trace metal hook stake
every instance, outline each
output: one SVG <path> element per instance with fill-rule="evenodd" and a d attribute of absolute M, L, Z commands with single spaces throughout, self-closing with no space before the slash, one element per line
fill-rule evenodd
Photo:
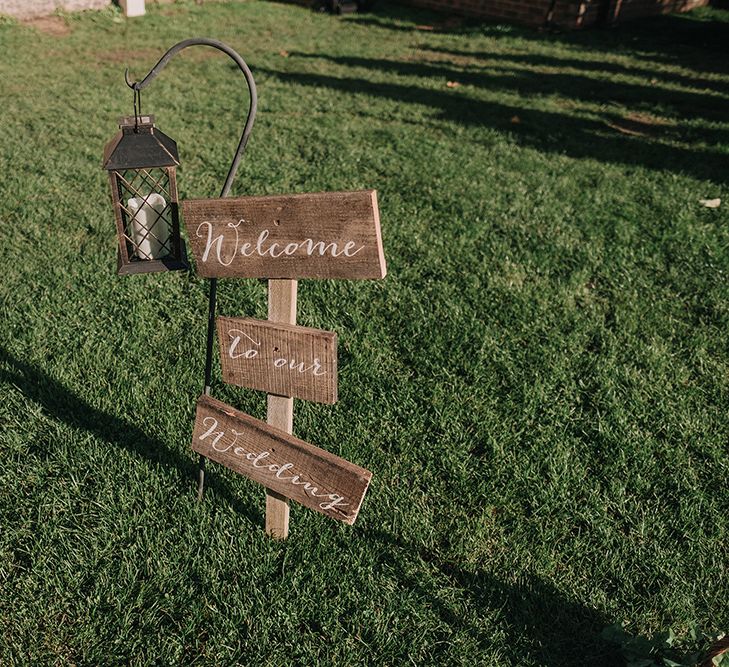
<path fill-rule="evenodd" d="M 199 45 L 212 47 L 225 53 L 233 59 L 245 77 L 250 96 L 250 105 L 244 129 L 220 195 L 221 199 L 228 196 L 234 179 L 252 130 L 257 110 L 257 90 L 251 71 L 241 56 L 229 46 L 220 41 L 207 38 L 191 38 L 180 42 L 169 49 L 158 62 L 140 82 L 132 82 L 129 77 L 129 68 L 125 70 L 125 84 L 134 91 L 135 95 L 140 95 L 142 89 L 149 85 L 175 55 L 186 48 Z M 213 349 L 214 340 L 217 286 L 217 279 L 213 278 L 210 282 L 209 291 L 209 303 L 204 390 L 205 395 L 210 395 L 211 385 Z M 205 457 L 200 456 L 198 475 L 198 502 L 202 499 L 204 492 L 205 470 Z M 135 97 L 135 119 L 136 117 L 136 105 L 137 97 Z M 141 96 L 140 97 L 140 115 L 141 113 Z"/>
<path fill-rule="evenodd" d="M 250 95 L 250 105 L 247 118 L 240 141 L 220 195 L 221 199 L 228 196 L 238 167 L 248 141 L 254 123 L 257 110 L 257 90 L 251 71 L 241 56 L 230 47 L 220 41 L 207 38 L 193 38 L 180 42 L 172 47 L 162 56 L 158 62 L 140 82 L 132 82 L 129 77 L 128 67 L 125 71 L 125 81 L 128 87 L 136 91 L 140 91 L 151 83 L 177 53 L 191 46 L 202 45 L 218 49 L 231 57 L 236 63 L 246 79 Z"/>
<path fill-rule="evenodd" d="M 133 88 L 133 104 L 134 112 L 135 126 L 134 130 L 137 134 L 141 115 L 141 91 Z"/>

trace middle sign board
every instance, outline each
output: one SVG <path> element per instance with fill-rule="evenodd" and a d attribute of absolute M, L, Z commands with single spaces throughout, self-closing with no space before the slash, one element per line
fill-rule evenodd
<path fill-rule="evenodd" d="M 217 317 L 217 327 L 223 380 L 230 384 L 260 390 L 272 394 L 331 404 L 337 402 L 337 333 L 305 327 L 275 323 L 250 318 L 228 317 Z"/>

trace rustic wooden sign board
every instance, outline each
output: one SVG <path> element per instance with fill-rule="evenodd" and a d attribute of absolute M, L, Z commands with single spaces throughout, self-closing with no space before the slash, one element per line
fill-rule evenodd
<path fill-rule="evenodd" d="M 289 498 L 328 516 L 352 525 L 356 519 L 372 473 L 293 436 L 293 397 L 330 404 L 337 401 L 336 333 L 296 326 L 297 280 L 304 278 L 379 279 L 386 275 L 376 191 L 362 191 L 253 197 L 189 200 L 182 202 L 182 211 L 198 273 L 207 278 L 269 278 L 268 321 L 229 317 L 216 318 L 223 379 L 227 383 L 268 392 L 268 423 L 264 423 L 204 394 L 198 401 L 192 446 L 195 451 L 267 486 L 266 511 L 266 533 L 277 538 L 288 536 Z"/>
<path fill-rule="evenodd" d="M 355 521 L 372 476 L 371 472 L 273 427 L 204 394 L 198 399 L 192 446 L 193 450 L 254 480 L 282 495 L 330 517 L 351 525 Z"/>
<path fill-rule="evenodd" d="M 217 327 L 223 380 L 227 383 L 250 388 L 281 396 L 294 397 L 317 402 L 332 404 L 337 401 L 337 372 L 336 333 L 297 326 L 280 324 L 248 318 L 217 317 Z"/>
<path fill-rule="evenodd" d="M 184 201 L 182 207 L 185 223 L 199 274 L 211 278 L 241 277 L 246 278 L 291 279 L 313 278 L 376 279 L 385 277 L 386 269 L 381 236 L 376 191 L 363 191 L 215 199 L 196 199 Z"/>

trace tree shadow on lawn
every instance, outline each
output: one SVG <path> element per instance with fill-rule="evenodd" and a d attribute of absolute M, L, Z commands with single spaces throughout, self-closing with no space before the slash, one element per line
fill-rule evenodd
<path fill-rule="evenodd" d="M 726 57 L 726 45 L 729 40 L 729 21 L 707 18 L 699 12 L 692 12 L 650 17 L 627 21 L 615 29 L 576 31 L 567 31 L 554 35 L 550 35 L 548 39 L 590 50 L 603 50 L 610 54 L 619 53 L 653 64 L 659 63 L 709 73 L 724 74 L 729 73 L 729 61 Z M 536 32 L 525 33 L 518 36 L 538 41 L 540 37 Z"/>
<path fill-rule="evenodd" d="M 360 78 L 344 78 L 307 72 L 280 71 L 258 67 L 256 71 L 276 78 L 285 83 L 316 88 L 325 87 L 342 93 L 371 95 L 403 103 L 427 106 L 439 110 L 439 118 L 448 122 L 490 128 L 511 134 L 518 144 L 547 153 L 554 153 L 580 159 L 586 158 L 616 164 L 641 166 L 656 170 L 682 173 L 721 184 L 727 181 L 726 154 L 709 150 L 671 145 L 652 140 L 651 136 L 619 129 L 624 119 L 623 113 L 604 113 L 602 120 L 528 108 L 528 97 L 523 106 L 515 106 L 473 98 L 463 93 L 463 89 L 451 90 L 445 87 L 446 80 L 459 81 L 464 72 L 438 67 L 438 76 L 443 78 L 443 91 L 404 84 L 376 82 Z M 528 73 L 516 78 L 507 76 L 496 79 L 499 90 L 507 90 L 524 95 L 540 89 L 545 93 L 544 74 Z M 355 65 L 388 72 L 398 71 L 411 66 L 406 63 L 376 59 L 329 58 L 342 65 Z M 551 92 L 572 96 L 580 85 L 576 78 L 565 74 L 555 79 Z M 721 101 L 712 96 L 703 96 L 704 114 L 713 117 Z M 585 91 L 578 95 L 582 99 L 603 104 L 606 98 L 598 93 L 595 100 Z M 479 85 L 487 87 L 496 81 L 490 76 L 478 77 Z M 415 71 L 433 76 L 433 67 L 415 65 Z M 701 101 L 702 95 L 686 94 L 685 103 Z M 651 131 L 670 133 L 673 129 L 658 126 Z M 667 99 L 665 91 L 660 91 L 659 103 Z M 702 135 L 711 138 L 711 130 L 702 131 Z M 592 80 L 598 89 L 603 83 Z M 632 91 L 631 96 L 635 99 L 638 92 Z M 724 136 L 720 131 L 715 138 Z"/>
<path fill-rule="evenodd" d="M 81 429 L 116 447 L 122 448 L 152 463 L 175 469 L 190 489 L 190 494 L 195 493 L 198 470 L 197 464 L 174 451 L 163 441 L 149 436 L 132 423 L 97 409 L 70 391 L 59 382 L 43 371 L 17 358 L 0 345 L 0 363 L 7 368 L 0 367 L 0 380 L 14 385 L 30 400 L 39 405 L 48 416 L 75 429 Z M 228 502 L 235 511 L 257 526 L 263 522 L 262 514 L 240 500 L 224 479 L 217 475 L 206 475 L 206 487 Z"/>
<path fill-rule="evenodd" d="M 514 654 L 521 652 L 531 660 L 545 667 L 582 667 L 586 665 L 597 667 L 617 667 L 625 664 L 615 646 L 605 641 L 599 634 L 610 622 L 604 615 L 568 598 L 548 582 L 529 574 L 520 575 L 518 584 L 507 584 L 478 569 L 472 572 L 456 563 L 445 560 L 420 545 L 410 544 L 383 530 L 366 531 L 366 537 L 380 543 L 383 562 L 395 567 L 402 587 L 413 591 L 426 600 L 449 628 L 463 628 L 486 651 L 491 642 L 482 628 L 478 627 L 478 619 L 469 618 L 460 608 L 458 613 L 440 601 L 436 582 L 444 577 L 459 589 L 472 607 L 481 610 L 497 610 L 505 625 Z M 434 573 L 433 584 L 429 587 L 427 579 L 408 573 L 407 562 L 420 558 Z M 442 657 L 445 664 L 450 653 L 449 642 L 444 640 Z"/>
<path fill-rule="evenodd" d="M 666 89 L 654 84 L 647 86 L 631 83 L 625 83 L 573 73 L 542 71 L 533 71 L 517 68 L 501 67 L 502 73 L 496 74 L 479 71 L 489 66 L 486 62 L 465 70 L 453 68 L 453 63 L 441 62 L 391 60 L 354 57 L 334 57 L 292 52 L 291 58 L 326 60 L 339 65 L 371 69 L 397 75 L 456 81 L 460 83 L 495 91 L 515 92 L 522 96 L 558 94 L 580 102 L 603 105 L 622 103 L 658 108 L 669 108 L 684 118 L 699 118 L 718 122 L 727 121 L 726 107 L 729 102 L 729 88 L 718 95 Z M 502 60 L 520 61 L 535 67 L 543 67 L 544 58 L 540 56 L 516 57 L 499 55 Z M 553 59 L 553 68 L 571 67 L 558 59 Z M 428 49 L 434 54 L 440 53 L 439 49 Z M 485 59 L 490 57 L 486 54 L 481 54 Z"/>
<path fill-rule="evenodd" d="M 673 84 L 709 91 L 729 98 L 729 82 L 699 76 L 656 69 L 647 65 L 641 67 L 603 60 L 562 57 L 540 54 L 506 53 L 498 51 L 467 51 L 444 47 L 436 47 L 429 45 L 419 45 L 418 51 L 442 56 L 442 60 L 432 60 L 434 65 L 452 66 L 457 63 L 484 68 L 500 67 L 502 62 L 507 66 L 526 66 L 538 68 L 570 69 L 591 74 L 587 81 L 594 84 L 613 86 L 620 85 L 596 78 L 606 74 L 642 77 L 650 80 L 652 85 Z M 661 95 L 668 104 L 682 98 L 689 103 L 681 105 L 688 113 L 692 111 L 692 93 L 665 90 Z M 723 101 L 715 100 L 716 108 L 710 110 L 711 117 L 719 117 L 720 107 Z M 629 84 L 636 92 L 644 97 L 646 87 Z M 552 73 L 544 72 L 548 80 Z M 656 98 L 651 94 L 651 102 Z M 580 92 L 576 86 L 575 92 Z M 725 112 L 722 119 L 727 117 Z"/>
<path fill-rule="evenodd" d="M 548 45 L 555 42 L 586 50 L 617 53 L 652 62 L 692 68 L 708 72 L 729 73 L 729 59 L 725 58 L 726 45 L 729 40 L 729 21 L 715 18 L 717 13 L 706 15 L 699 12 L 680 13 L 629 20 L 616 27 L 604 28 L 592 27 L 586 30 L 567 30 L 530 28 L 498 21 L 466 19 L 457 24 L 444 20 L 444 15 L 380 2 L 373 13 L 347 17 L 347 21 L 378 29 L 424 35 L 423 28 L 432 28 L 433 33 L 486 37 L 497 40 L 517 38 Z"/>

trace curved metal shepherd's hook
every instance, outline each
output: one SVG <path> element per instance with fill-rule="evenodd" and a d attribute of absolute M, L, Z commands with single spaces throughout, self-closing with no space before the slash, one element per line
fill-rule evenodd
<path fill-rule="evenodd" d="M 221 198 L 229 195 L 239 164 L 244 152 L 254 124 L 257 110 L 257 90 L 251 71 L 241 56 L 230 47 L 222 42 L 207 38 L 193 38 L 179 42 L 167 51 L 141 82 L 132 82 L 129 77 L 129 69 L 125 69 L 125 82 L 137 94 L 153 80 L 176 54 L 188 47 L 199 45 L 215 48 L 229 55 L 235 62 L 245 77 L 250 95 L 250 105 L 244 129 L 220 195 Z M 212 277 L 210 284 L 204 393 L 209 396 L 211 387 L 213 349 L 215 326 L 217 279 Z M 201 455 L 199 461 L 198 500 L 201 500 L 204 492 L 205 466 L 205 458 Z"/>
<path fill-rule="evenodd" d="M 202 45 L 212 47 L 224 52 L 234 60 L 244 75 L 250 92 L 250 105 L 248 115 L 240 141 L 225 182 L 220 197 L 228 196 L 241 159 L 253 127 L 257 110 L 257 90 L 251 71 L 241 56 L 230 47 L 220 41 L 207 38 L 193 38 L 182 41 L 170 48 L 144 78 L 141 82 L 130 82 L 128 67 L 125 71 L 125 79 L 127 86 L 136 92 L 140 91 L 149 85 L 177 53 L 191 46 Z"/>

